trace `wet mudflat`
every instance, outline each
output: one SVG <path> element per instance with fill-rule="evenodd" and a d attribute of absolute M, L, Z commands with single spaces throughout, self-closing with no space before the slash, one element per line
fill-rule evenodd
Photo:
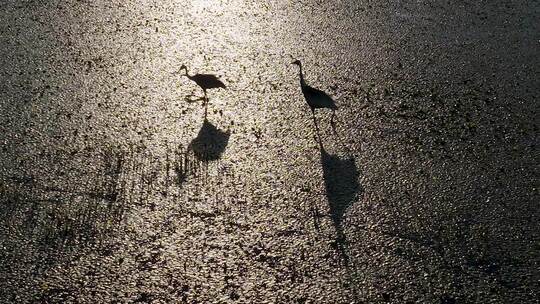
<path fill-rule="evenodd" d="M 537 3 L 480 3 L 465 1 L 449 4 L 418 2 L 390 4 L 367 1 L 306 1 L 292 4 L 285 1 L 131 1 L 115 4 L 104 1 L 25 2 L 3 1 L 0 11 L 0 303 L 350 303 L 536 303 L 539 291 L 538 101 L 539 81 Z M 303 98 L 295 59 L 301 59 L 307 83 L 328 93 L 338 104 L 335 135 L 330 125 L 331 111 L 317 110 L 320 143 L 307 105 Z M 206 116 L 201 88 L 179 70 L 184 63 L 191 74 L 215 74 L 227 87 L 209 90 Z"/>

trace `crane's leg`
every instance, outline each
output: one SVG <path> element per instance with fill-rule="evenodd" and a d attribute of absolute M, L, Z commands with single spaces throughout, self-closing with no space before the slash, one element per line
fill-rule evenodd
<path fill-rule="evenodd" d="M 205 120 L 207 117 L 207 113 L 208 103 L 208 99 L 207 95 L 206 90 L 203 89 L 204 95 L 203 104 L 205 109 L 204 116 Z"/>
<path fill-rule="evenodd" d="M 335 112 L 335 110 L 333 110 L 331 118 L 331 122 L 330 123 L 332 127 L 333 132 L 337 135 L 335 120 L 334 119 L 336 115 Z"/>
<path fill-rule="evenodd" d="M 335 110 L 333 110 L 331 121 L 332 130 L 338 141 L 345 150 L 350 154 L 352 154 L 352 152 L 350 148 L 344 144 L 336 129 L 336 123 L 334 119 L 336 115 L 335 114 Z"/>
<path fill-rule="evenodd" d="M 317 136 L 319 140 L 319 143 L 322 147 L 322 140 L 321 140 L 319 128 L 316 120 L 314 108 L 311 108 L 313 118 L 316 130 Z"/>
<path fill-rule="evenodd" d="M 318 132 L 319 130 L 315 115 L 315 112 L 313 108 L 311 108 L 313 120 L 317 131 Z"/>

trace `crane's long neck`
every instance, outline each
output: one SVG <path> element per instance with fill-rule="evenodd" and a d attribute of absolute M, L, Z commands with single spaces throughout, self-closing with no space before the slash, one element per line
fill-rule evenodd
<path fill-rule="evenodd" d="M 300 71 L 299 69 L 300 81 L 301 87 L 305 87 L 306 85 L 303 75 L 302 66 L 300 63 L 299 67 Z"/>

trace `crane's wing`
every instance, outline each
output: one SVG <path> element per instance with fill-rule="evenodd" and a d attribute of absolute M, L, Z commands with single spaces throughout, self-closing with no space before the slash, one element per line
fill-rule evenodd
<path fill-rule="evenodd" d="M 203 84 L 206 88 L 210 89 L 211 88 L 226 88 L 225 84 L 221 81 L 214 75 L 210 74 L 198 74 L 194 76 L 193 77 L 197 83 L 199 83 Z"/>
<path fill-rule="evenodd" d="M 332 98 L 327 94 L 323 91 L 309 86 L 305 86 L 304 91 L 305 96 L 307 100 L 310 105 L 316 108 L 324 108 L 337 109 L 337 106 Z"/>

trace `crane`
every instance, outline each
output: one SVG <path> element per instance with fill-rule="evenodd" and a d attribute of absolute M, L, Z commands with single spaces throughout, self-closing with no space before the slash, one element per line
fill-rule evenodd
<path fill-rule="evenodd" d="M 222 88 L 226 89 L 225 84 L 221 81 L 214 75 L 210 74 L 196 74 L 192 76 L 188 74 L 187 66 L 183 65 L 180 67 L 180 71 L 185 70 L 185 76 L 196 83 L 203 91 L 204 95 L 205 116 L 206 118 L 208 98 L 207 95 L 207 90 L 217 88 Z"/>
<path fill-rule="evenodd" d="M 307 85 L 304 79 L 301 62 L 298 59 L 291 63 L 299 66 L 300 72 L 300 83 L 303 95 L 312 112 L 313 118 L 317 132 L 319 131 L 315 115 L 315 109 L 326 108 L 333 110 L 331 121 L 332 126 L 334 126 L 334 120 L 335 112 L 338 108 L 333 99 L 329 95 L 324 92 L 320 90 Z"/>

